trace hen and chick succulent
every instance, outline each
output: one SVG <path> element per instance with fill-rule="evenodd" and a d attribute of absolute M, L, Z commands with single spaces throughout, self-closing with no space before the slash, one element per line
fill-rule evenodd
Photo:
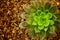
<path fill-rule="evenodd" d="M 56 30 L 57 17 L 56 14 L 57 12 L 56 11 L 57 11 L 57 7 L 56 6 L 52 6 L 50 2 L 46 2 L 45 4 L 41 5 L 40 6 L 38 5 L 38 6 L 34 6 L 32 5 L 32 6 L 30 6 L 30 10 L 27 10 L 26 14 L 28 14 L 26 15 L 28 17 L 26 18 L 26 22 L 28 27 L 29 34 L 33 35 L 33 36 L 39 36 L 42 37 L 43 40 L 47 35 L 51 35 L 55 33 L 55 30 Z M 26 6 L 26 9 L 28 6 Z M 39 6 L 39 7 L 38 6 Z"/>

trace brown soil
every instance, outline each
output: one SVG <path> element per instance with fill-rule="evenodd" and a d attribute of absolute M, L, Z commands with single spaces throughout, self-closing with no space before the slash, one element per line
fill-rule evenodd
<path fill-rule="evenodd" d="M 22 6 L 21 5 L 28 3 L 29 3 L 29 0 L 0 0 L 0 40 L 30 40 L 30 38 L 27 32 L 26 33 L 26 29 L 21 29 L 18 27 L 20 22 L 21 22 L 21 18 L 22 19 L 19 15 L 19 13 L 24 11 Z"/>

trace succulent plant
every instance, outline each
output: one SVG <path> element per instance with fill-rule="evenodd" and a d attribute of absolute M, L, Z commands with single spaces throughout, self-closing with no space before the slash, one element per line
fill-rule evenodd
<path fill-rule="evenodd" d="M 57 18 L 55 14 L 56 12 L 56 7 L 55 6 L 51 6 L 51 3 L 47 2 L 44 6 L 40 6 L 39 8 L 33 6 L 31 10 L 29 10 L 31 11 L 27 13 L 30 13 L 28 15 L 28 19 L 27 17 L 26 21 L 29 27 L 27 28 L 29 28 L 29 32 L 34 35 L 39 36 L 39 35 L 42 36 L 46 36 L 49 32 L 49 34 L 53 34 L 55 31 L 55 23 Z"/>

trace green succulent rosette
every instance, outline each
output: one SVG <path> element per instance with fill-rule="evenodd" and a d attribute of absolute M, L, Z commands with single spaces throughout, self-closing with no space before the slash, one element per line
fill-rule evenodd
<path fill-rule="evenodd" d="M 28 15 L 28 18 L 26 20 L 27 23 L 29 27 L 28 26 L 30 34 L 40 36 L 38 35 L 43 36 L 45 35 L 46 36 L 48 34 L 53 34 L 55 31 L 55 23 L 57 19 L 56 14 L 55 16 L 57 8 L 55 6 L 51 6 L 51 3 L 48 2 L 43 6 L 38 7 L 40 8 L 34 7 L 33 6 Z"/>

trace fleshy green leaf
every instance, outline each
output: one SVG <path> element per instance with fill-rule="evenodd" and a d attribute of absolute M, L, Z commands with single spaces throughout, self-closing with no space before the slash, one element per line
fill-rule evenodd
<path fill-rule="evenodd" d="M 55 26 L 51 26 L 53 27 L 50 27 L 50 32 L 48 33 L 52 33 L 51 34 L 55 32 Z"/>
<path fill-rule="evenodd" d="M 44 26 L 38 26 L 39 30 L 45 29 L 44 28 Z"/>
<path fill-rule="evenodd" d="M 49 26 L 50 20 L 46 20 L 44 26 L 45 24 L 45 27 Z"/>
<path fill-rule="evenodd" d="M 35 29 L 34 27 L 35 33 L 39 33 L 41 31 L 39 29 L 35 27 Z"/>
<path fill-rule="evenodd" d="M 35 20 L 33 23 L 32 21 L 32 25 L 36 25 L 36 24 Z"/>
<path fill-rule="evenodd" d="M 53 25 L 54 23 L 54 21 L 52 20 L 50 20 L 50 24 Z"/>
<path fill-rule="evenodd" d="M 44 11 L 44 8 L 42 7 L 37 8 L 42 11 Z"/>
<path fill-rule="evenodd" d="M 49 9 L 51 7 L 51 3 L 47 2 L 45 5 L 45 9 Z"/>
<path fill-rule="evenodd" d="M 49 11 L 52 13 L 55 13 L 57 9 L 54 5 L 53 7 L 51 7 Z"/>
<path fill-rule="evenodd" d="M 44 28 L 45 33 L 48 29 L 49 28 Z"/>

